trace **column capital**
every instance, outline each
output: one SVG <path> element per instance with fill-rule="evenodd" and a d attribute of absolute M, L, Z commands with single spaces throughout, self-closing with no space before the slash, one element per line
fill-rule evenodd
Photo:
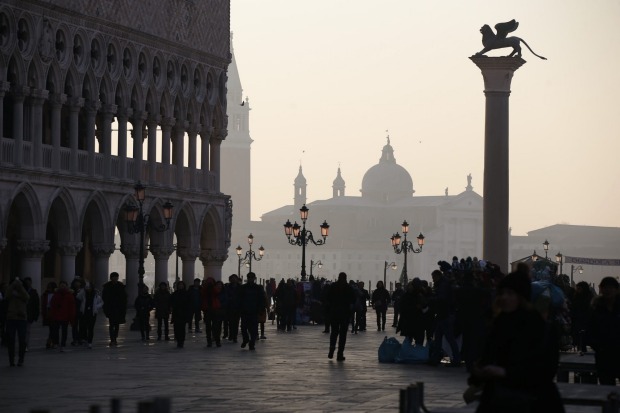
<path fill-rule="evenodd" d="M 84 98 L 78 97 L 69 97 L 71 98 L 67 98 L 67 103 L 71 111 L 78 111 L 84 106 L 85 100 Z"/>
<path fill-rule="evenodd" d="M 147 119 L 148 117 L 148 112 L 144 111 L 133 111 L 133 114 L 131 118 L 134 121 L 143 121 Z"/>
<path fill-rule="evenodd" d="M 203 127 L 200 132 L 201 137 L 208 140 L 215 129 L 213 126 L 203 126 Z"/>
<path fill-rule="evenodd" d="M 17 250 L 23 254 L 27 257 L 32 258 L 39 258 L 43 256 L 45 252 L 49 250 L 49 240 L 17 240 Z"/>
<path fill-rule="evenodd" d="M 11 86 L 11 90 L 13 97 L 14 100 L 23 101 L 30 91 L 30 87 L 17 85 L 12 87 Z"/>
<path fill-rule="evenodd" d="M 84 107 L 86 110 L 88 114 L 92 115 L 97 113 L 101 107 L 102 106 L 100 101 L 98 100 L 90 100 L 85 102 Z"/>
<path fill-rule="evenodd" d="M 527 61 L 519 57 L 498 57 L 476 56 L 471 56 L 470 59 L 479 67 L 482 72 L 485 86 L 484 92 L 495 92 L 510 93 L 511 82 L 514 72 Z"/>
<path fill-rule="evenodd" d="M 173 117 L 162 117 L 160 124 L 162 129 L 167 128 L 169 129 L 170 128 L 176 124 L 176 119 Z"/>
<path fill-rule="evenodd" d="M 49 94 L 50 93 L 46 90 L 36 89 L 31 89 L 30 93 L 30 97 L 33 102 L 33 103 L 37 104 L 42 105 L 44 101 L 48 98 Z"/>
<path fill-rule="evenodd" d="M 149 128 L 154 127 L 155 127 L 160 123 L 161 119 L 162 119 L 160 115 L 156 114 L 152 115 L 149 115 L 147 119 L 146 118 L 146 123 Z"/>
<path fill-rule="evenodd" d="M 5 238 L 1 238 L 0 241 L 0 253 L 6 248 L 7 244 L 7 239 Z"/>
<path fill-rule="evenodd" d="M 205 265 L 208 263 L 216 263 L 223 264 L 228 258 L 228 250 L 221 250 L 205 249 L 200 251 L 200 258 L 201 262 Z"/>
<path fill-rule="evenodd" d="M 120 250 L 123 255 L 124 255 L 126 259 L 138 259 L 140 256 L 140 249 L 139 244 L 121 244 Z"/>
<path fill-rule="evenodd" d="M 52 107 L 56 107 L 61 106 L 67 101 L 67 96 L 64 94 L 59 94 L 53 93 L 55 94 L 49 94 L 48 99 L 49 102 Z"/>
<path fill-rule="evenodd" d="M 91 249 L 95 257 L 102 258 L 109 258 L 114 252 L 115 248 L 115 244 L 101 243 L 94 243 L 91 245 Z"/>
<path fill-rule="evenodd" d="M 181 130 L 184 134 L 187 129 L 188 129 L 189 125 L 189 122 L 187 121 L 181 120 L 177 120 L 174 126 L 174 129 L 176 133 L 179 133 Z"/>
<path fill-rule="evenodd" d="M 149 249 L 150 251 L 153 255 L 156 260 L 160 260 L 169 258 L 170 256 L 174 251 L 175 250 L 173 246 L 158 246 L 154 247 L 150 247 Z"/>
<path fill-rule="evenodd" d="M 58 248 L 60 251 L 61 256 L 77 256 L 77 255 L 81 250 L 83 246 L 83 242 L 66 242 L 62 243 L 59 243 Z"/>
<path fill-rule="evenodd" d="M 202 129 L 202 125 L 197 123 L 193 123 L 188 126 L 187 130 L 187 134 L 196 136 Z"/>
<path fill-rule="evenodd" d="M 104 114 L 116 114 L 117 110 L 118 110 L 118 106 L 114 104 L 101 104 L 101 112 Z"/>
<path fill-rule="evenodd" d="M 188 247 L 182 247 L 178 248 L 178 254 L 180 258 L 184 261 L 195 261 L 196 258 L 201 254 L 200 249 Z"/>
<path fill-rule="evenodd" d="M 124 107 L 118 107 L 116 111 L 116 117 L 119 119 L 128 120 L 133 114 L 133 109 Z"/>
<path fill-rule="evenodd" d="M 11 84 L 8 82 L 4 81 L 0 81 L 0 93 L 4 94 L 2 93 L 9 91 L 10 89 Z"/>
<path fill-rule="evenodd" d="M 228 131 L 228 130 L 224 128 L 220 129 L 221 128 L 215 128 L 213 134 L 215 138 L 221 141 L 225 139 L 227 137 Z"/>

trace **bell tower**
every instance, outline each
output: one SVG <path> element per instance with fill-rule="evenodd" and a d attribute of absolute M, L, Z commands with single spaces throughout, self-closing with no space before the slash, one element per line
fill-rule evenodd
<path fill-rule="evenodd" d="M 306 195 L 307 183 L 302 171 L 302 167 L 300 164 L 298 174 L 294 182 L 295 193 L 294 196 L 294 206 L 295 210 L 299 209 L 306 203 L 307 199 Z"/>
<path fill-rule="evenodd" d="M 345 195 L 345 182 L 341 175 L 341 171 L 340 167 L 338 167 L 337 176 L 334 180 L 332 185 L 333 191 L 333 198 L 346 196 Z"/>

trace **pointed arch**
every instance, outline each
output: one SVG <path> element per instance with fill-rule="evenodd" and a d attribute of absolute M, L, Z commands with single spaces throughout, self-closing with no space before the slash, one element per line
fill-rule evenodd
<path fill-rule="evenodd" d="M 120 79 L 116 84 L 115 92 L 114 97 L 114 102 L 118 107 L 129 108 L 130 106 L 130 100 L 129 87 L 124 79 Z"/>
<path fill-rule="evenodd" d="M 13 209 L 19 217 L 19 239 L 40 239 L 45 235 L 42 231 L 44 220 L 41 212 L 42 210 L 40 202 L 35 190 L 30 183 L 21 183 L 15 188 L 11 197 Z"/>
<path fill-rule="evenodd" d="M 113 82 L 106 73 L 101 79 L 99 84 L 99 88 L 98 99 L 104 104 L 115 104 L 115 94 Z"/>
<path fill-rule="evenodd" d="M 172 117 L 174 113 L 174 111 L 172 105 L 172 98 L 169 93 L 168 91 L 164 91 L 161 96 L 160 103 L 160 109 L 159 109 L 161 117 Z"/>
<path fill-rule="evenodd" d="M 82 87 L 81 76 L 73 66 L 71 66 L 68 71 L 65 78 L 63 92 L 69 97 L 81 97 L 82 93 Z"/>
<path fill-rule="evenodd" d="M 173 115 L 173 117 L 177 119 L 177 120 L 181 120 L 186 119 L 185 112 L 186 114 L 186 108 L 179 96 L 176 96 L 174 104 Z"/>
<path fill-rule="evenodd" d="M 78 213 L 76 205 L 70 191 L 64 187 L 59 187 L 49 196 L 50 202 L 44 212 L 44 216 L 48 217 L 48 224 L 50 221 L 50 216 L 55 216 L 60 223 L 58 226 L 63 236 L 60 240 L 69 241 L 74 241 L 79 239 Z"/>
<path fill-rule="evenodd" d="M 26 85 L 26 80 L 24 77 L 25 73 L 24 60 L 18 55 L 14 54 L 10 59 L 7 69 L 7 73 L 6 78 L 13 86 L 18 85 Z"/>
<path fill-rule="evenodd" d="M 27 81 L 27 85 L 28 87 L 41 90 L 45 88 L 43 83 L 44 75 L 43 77 L 44 70 L 39 58 L 31 60 L 28 68 Z"/>
<path fill-rule="evenodd" d="M 51 94 L 59 94 L 63 92 L 63 88 L 62 71 L 59 66 L 57 61 L 53 60 L 49 66 L 47 72 L 45 88 Z"/>
<path fill-rule="evenodd" d="M 111 213 L 106 196 L 103 192 L 97 190 L 92 192 L 86 200 L 84 207 L 80 214 L 79 221 L 79 227 L 83 228 L 88 219 L 99 218 L 96 222 L 97 242 L 106 243 L 113 243 L 114 239 L 114 226 Z"/>
<path fill-rule="evenodd" d="M 212 205 L 208 205 L 203 214 L 200 227 L 200 246 L 201 250 L 212 249 L 219 249 L 225 245 L 224 234 L 225 233 L 223 225 L 224 220 L 217 208 L 213 207 Z"/>
<path fill-rule="evenodd" d="M 133 112 L 139 111 L 143 111 L 145 106 L 144 94 L 143 93 L 143 89 L 134 84 L 131 94 L 130 107 L 135 111 Z"/>
<path fill-rule="evenodd" d="M 81 94 L 84 99 L 91 101 L 97 101 L 98 99 L 99 89 L 97 83 L 97 79 L 94 74 L 90 69 L 84 76 L 82 84 L 82 92 Z"/>
<path fill-rule="evenodd" d="M 152 88 L 149 88 L 147 92 L 145 103 L 145 110 L 151 115 L 156 115 L 160 112 L 160 108 L 158 104 L 157 95 L 156 91 Z"/>

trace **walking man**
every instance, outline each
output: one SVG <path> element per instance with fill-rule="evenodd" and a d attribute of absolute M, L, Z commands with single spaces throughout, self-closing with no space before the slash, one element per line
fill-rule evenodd
<path fill-rule="evenodd" d="M 338 281 L 332 284 L 329 289 L 327 295 L 327 301 L 330 312 L 329 317 L 331 325 L 330 344 L 328 358 L 332 360 L 336 346 L 336 342 L 338 342 L 338 346 L 337 361 L 345 361 L 344 352 L 349 321 L 351 320 L 352 308 L 356 299 L 353 289 L 347 282 L 347 273 L 341 272 L 338 277 Z"/>
<path fill-rule="evenodd" d="M 15 339 L 17 334 L 19 344 L 18 355 L 18 366 L 23 366 L 26 347 L 27 313 L 27 307 L 29 299 L 29 295 L 24 286 L 17 276 L 8 286 L 6 292 L 6 299 L 8 303 L 7 310 L 6 328 L 8 340 L 7 344 L 10 366 L 15 366 Z"/>
<path fill-rule="evenodd" d="M 255 350 L 255 345 L 258 335 L 258 314 L 265 309 L 265 296 L 263 288 L 256 284 L 256 274 L 250 271 L 247 275 L 247 283 L 241 286 L 240 292 L 241 314 L 241 329 L 243 340 L 241 347 L 244 348 L 249 344 L 249 350 Z"/>
<path fill-rule="evenodd" d="M 117 345 L 117 340 L 119 328 L 119 325 L 125 323 L 126 310 L 127 306 L 127 295 L 125 289 L 125 285 L 119 282 L 119 274 L 113 271 L 110 275 L 110 281 L 105 284 L 103 288 L 102 297 L 104 304 L 104 313 L 109 321 L 109 325 L 110 347 Z"/>

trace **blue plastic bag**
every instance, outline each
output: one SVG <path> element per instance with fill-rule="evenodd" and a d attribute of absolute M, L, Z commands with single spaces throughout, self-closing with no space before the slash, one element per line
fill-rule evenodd
<path fill-rule="evenodd" d="M 412 344 L 411 339 L 406 338 L 403 342 L 400 351 L 396 357 L 395 362 L 400 363 L 417 364 L 421 364 L 429 362 L 429 348 L 425 346 L 417 346 Z"/>
<path fill-rule="evenodd" d="M 379 347 L 378 352 L 378 356 L 379 362 L 384 363 L 390 363 L 394 362 L 401 349 L 401 343 L 394 337 L 389 338 L 386 336 L 383 341 Z"/>

